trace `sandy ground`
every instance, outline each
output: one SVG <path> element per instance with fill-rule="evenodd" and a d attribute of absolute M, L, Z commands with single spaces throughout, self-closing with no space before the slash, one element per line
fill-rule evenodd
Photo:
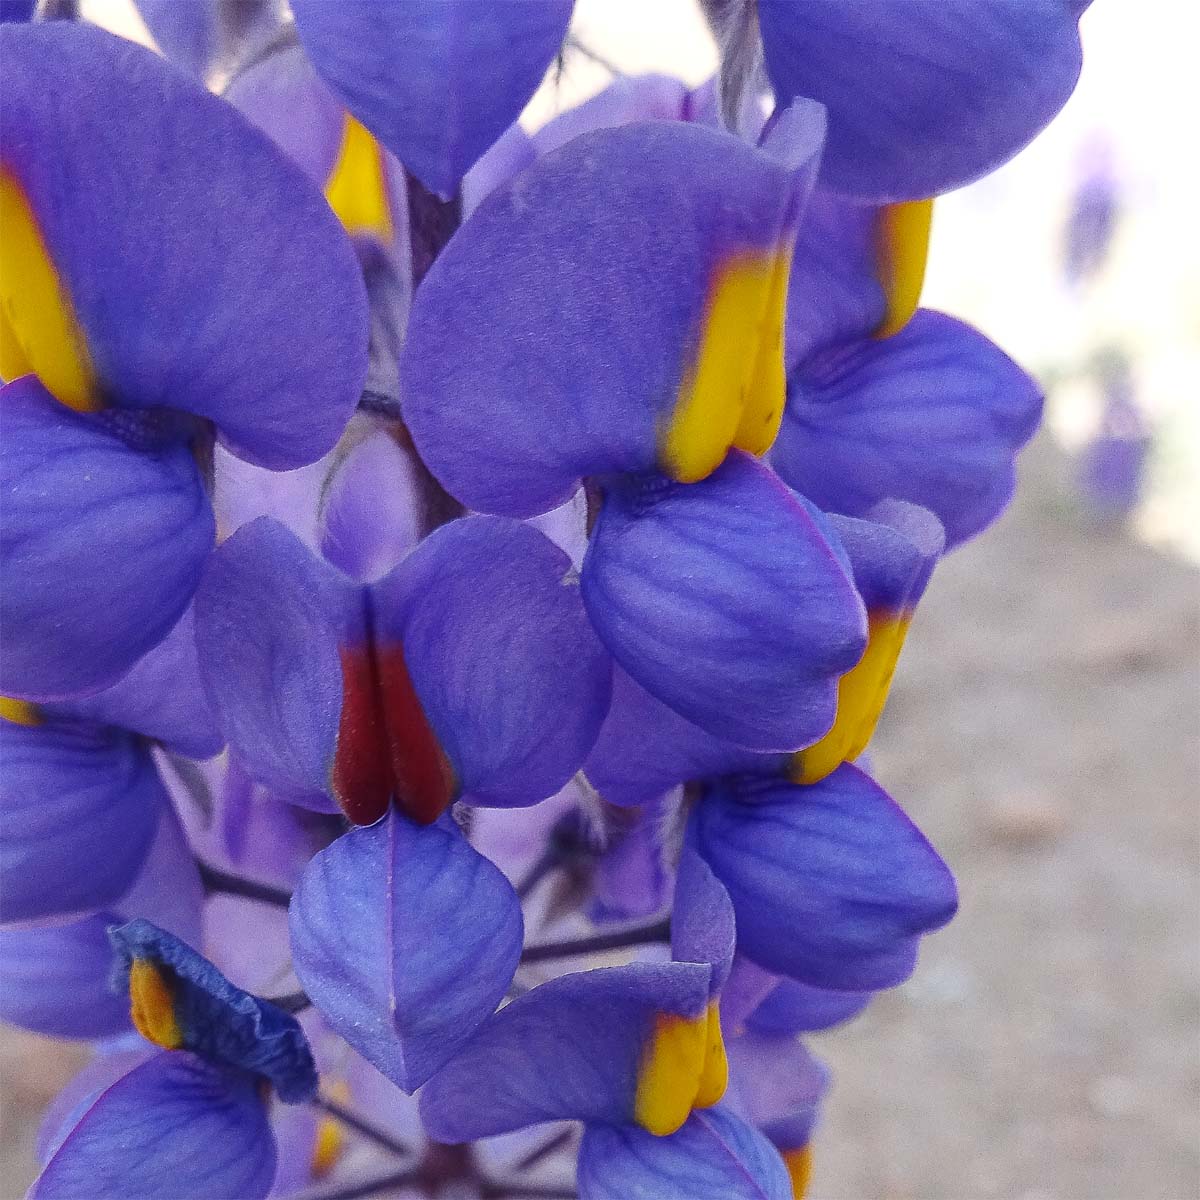
<path fill-rule="evenodd" d="M 815 1040 L 835 1071 L 835 1084 L 818 1142 L 814 1196 L 828 1200 L 1191 1200 L 1200 1194 L 1200 887 L 1196 777 L 1200 756 L 1200 572 L 1116 533 L 1087 525 L 1068 498 L 1063 461 L 1044 443 L 1027 456 L 1022 496 L 998 527 L 942 565 L 920 610 L 876 750 L 876 769 L 956 869 L 962 893 L 962 912 L 947 930 L 928 941 L 917 976 L 846 1028 Z M 77 1050 L 9 1031 L 0 1038 L 0 1087 L 4 1096 L 0 1196 L 19 1197 L 31 1176 L 31 1147 L 37 1112 L 72 1072 Z"/>
<path fill-rule="evenodd" d="M 1027 454 L 1020 498 L 999 525 L 941 565 L 918 614 L 875 751 L 878 774 L 949 860 L 959 879 L 963 905 L 955 922 L 927 942 L 918 973 L 908 985 L 879 999 L 860 1020 L 817 1041 L 836 1078 L 818 1148 L 814 1193 L 825 1200 L 1003 1198 L 1015 1200 L 1190 1200 L 1200 1194 L 1200 864 L 1197 769 L 1200 764 L 1200 572 L 1116 533 L 1088 527 L 1067 497 L 1065 463 L 1043 443 Z"/>

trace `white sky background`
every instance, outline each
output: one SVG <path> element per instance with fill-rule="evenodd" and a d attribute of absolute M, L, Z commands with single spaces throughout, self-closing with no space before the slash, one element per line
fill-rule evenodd
<path fill-rule="evenodd" d="M 1082 21 L 1086 63 L 1079 88 L 1059 117 L 1025 152 L 987 179 L 938 201 L 924 302 L 974 322 L 1031 371 L 1070 371 L 1104 343 L 1116 343 L 1134 358 L 1138 399 L 1158 438 L 1148 496 L 1137 521 L 1142 535 L 1200 559 L 1200 280 L 1198 104 L 1194 80 L 1196 46 L 1200 44 L 1200 9 L 1190 0 L 1097 0 Z M 716 52 L 694 0 L 577 0 L 573 31 L 580 41 L 625 72 L 664 71 L 698 85 L 716 68 Z M 1069 294 L 1060 277 L 1060 240 L 1084 145 L 1101 135 L 1115 155 L 1124 211 L 1112 255 L 1102 276 L 1082 294 Z M 601 89 L 610 78 L 604 68 L 575 54 L 554 87 L 548 83 L 529 105 L 522 122 L 534 126 Z M 1099 414 L 1098 394 L 1083 378 L 1058 390 L 1048 410 L 1052 431 L 1071 450 L 1090 436 Z M 85 0 L 85 12 L 109 27 L 147 41 L 128 0 Z"/>

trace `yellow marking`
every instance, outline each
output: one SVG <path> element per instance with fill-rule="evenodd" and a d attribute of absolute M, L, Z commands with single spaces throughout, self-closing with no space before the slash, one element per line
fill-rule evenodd
<path fill-rule="evenodd" d="M 13 724 L 28 726 L 35 726 L 41 724 L 41 719 L 37 706 L 22 700 L 0 696 L 0 718 Z"/>
<path fill-rule="evenodd" d="M 868 615 L 868 640 L 866 649 L 860 661 L 840 679 L 836 715 L 833 727 L 820 741 L 792 756 L 790 774 L 794 782 L 804 784 L 818 783 L 844 762 L 853 760 L 865 749 L 874 731 L 885 704 L 897 663 L 911 620 L 910 613 L 897 616 L 877 612 Z"/>
<path fill-rule="evenodd" d="M 812 1155 L 811 1144 L 798 1149 L 786 1151 L 782 1156 L 788 1171 L 792 1192 L 793 1200 L 804 1200 L 812 1173 Z"/>
<path fill-rule="evenodd" d="M 718 1003 L 714 1000 L 708 1007 L 706 1019 L 706 1034 L 705 1057 L 699 1080 L 697 1093 L 692 1107 L 701 1108 L 708 1107 L 718 1102 L 724 1094 L 728 1084 L 728 1063 L 721 1029 Z"/>
<path fill-rule="evenodd" d="M 0 332 L 0 376 L 7 380 L 35 372 L 45 388 L 63 404 L 78 411 L 93 411 L 101 408 L 86 342 L 45 244 L 32 209 L 21 185 L 11 173 L 0 169 L 0 310 L 3 314 Z"/>
<path fill-rule="evenodd" d="M 790 253 L 780 253 L 775 256 L 766 307 L 760 329 L 756 356 L 746 400 L 733 442 L 739 448 L 755 455 L 764 454 L 772 445 L 780 428 L 786 395 L 786 376 L 783 345 L 785 310 L 791 263 Z"/>
<path fill-rule="evenodd" d="M 346 1140 L 340 1125 L 333 1117 L 323 1116 L 318 1122 L 311 1163 L 311 1172 L 314 1178 L 319 1179 L 328 1174 L 338 1162 L 342 1154 Z"/>
<path fill-rule="evenodd" d="M 636 1122 L 652 1134 L 664 1136 L 674 1133 L 684 1124 L 694 1107 L 706 1107 L 716 1103 L 724 1093 L 728 1080 L 728 1066 L 721 1034 L 717 1004 L 715 1000 L 700 1016 L 691 1019 L 671 1014 L 658 1014 L 639 1069 L 634 1115 Z"/>
<path fill-rule="evenodd" d="M 326 199 L 348 232 L 352 234 L 369 234 L 389 245 L 394 236 L 382 151 L 372 135 L 351 115 L 347 114 L 339 154 L 325 188 Z"/>
<path fill-rule="evenodd" d="M 183 1045 L 183 1037 L 175 1015 L 173 998 L 170 986 L 156 966 L 146 960 L 135 959 L 131 967 L 130 978 L 131 1017 L 136 1030 L 149 1041 L 165 1049 L 177 1049 Z"/>
<path fill-rule="evenodd" d="M 661 1013 L 656 1015 L 653 1029 L 639 1069 L 634 1115 L 636 1122 L 652 1134 L 663 1136 L 674 1133 L 684 1124 L 692 1109 L 706 1053 L 707 1029 L 707 1014 L 694 1019 Z"/>
<path fill-rule="evenodd" d="M 911 318 L 919 303 L 927 262 L 933 206 L 933 199 L 888 204 L 880 212 L 877 233 L 877 276 L 886 296 L 886 313 L 874 335 L 878 338 L 886 338 L 901 331 Z"/>
<path fill-rule="evenodd" d="M 715 275 L 707 302 L 704 324 L 695 360 L 687 372 L 669 422 L 660 436 L 659 459 L 664 472 L 679 482 L 696 482 L 709 476 L 725 459 L 731 444 L 759 455 L 770 447 L 779 429 L 785 397 L 782 331 L 791 250 L 734 255 Z"/>

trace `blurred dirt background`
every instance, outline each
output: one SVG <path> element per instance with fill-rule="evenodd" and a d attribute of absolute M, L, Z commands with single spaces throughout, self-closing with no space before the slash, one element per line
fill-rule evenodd
<path fill-rule="evenodd" d="M 1069 462 L 1044 439 L 1026 454 L 1019 498 L 998 526 L 942 563 L 918 612 L 875 750 L 876 771 L 948 860 L 959 878 L 962 910 L 947 929 L 927 940 L 917 975 L 842 1030 L 813 1039 L 836 1074 L 825 1121 L 818 1135 L 814 1194 L 827 1200 L 1190 1200 L 1200 1194 L 1200 827 L 1197 782 L 1200 748 L 1200 571 L 1113 530 L 1092 525 L 1074 502 Z"/>

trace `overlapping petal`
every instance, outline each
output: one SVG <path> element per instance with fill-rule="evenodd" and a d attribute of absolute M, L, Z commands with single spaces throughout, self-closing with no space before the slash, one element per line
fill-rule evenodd
<path fill-rule="evenodd" d="M 620 1123 L 633 1121 L 640 1074 L 659 1013 L 691 1021 L 703 1016 L 708 996 L 709 966 L 689 963 L 658 964 L 637 964 L 561 976 L 518 998 L 485 1023 L 461 1051 L 426 1086 L 420 1097 L 422 1119 L 430 1135 L 439 1141 L 455 1143 L 498 1134 L 540 1122 L 565 1119 Z"/>
<path fill-rule="evenodd" d="M 292 6 L 302 43 L 321 74 L 343 98 L 351 112 L 431 190 L 449 199 L 471 166 L 519 115 L 563 43 L 574 0 L 530 0 L 516 5 L 445 4 L 439 0 L 407 0 L 402 4 L 380 4 L 372 0 L 346 0 L 334 5 L 321 0 L 294 0 Z"/>
<path fill-rule="evenodd" d="M 310 1047 L 297 1019 L 271 1003 L 234 986 L 201 954 L 149 921 L 140 918 L 109 929 L 108 934 L 115 952 L 113 986 L 130 999 L 132 1020 L 141 1035 L 168 1050 L 185 1050 L 235 1073 L 246 1072 L 270 1083 L 282 1102 L 294 1104 L 314 1099 L 317 1089 L 317 1075 Z"/>
<path fill-rule="evenodd" d="M 726 740 L 761 750 L 790 750 L 816 741 L 833 723 L 837 677 L 855 665 L 865 646 L 865 616 L 844 570 L 811 516 L 766 467 L 737 451 L 706 481 L 680 486 L 659 478 L 624 482 L 610 489 L 594 531 L 582 575 L 584 600 L 592 620 L 617 662 L 646 690 L 694 724 Z"/>
<path fill-rule="evenodd" d="M 947 545 L 952 548 L 981 530 L 1001 512 L 1014 488 L 1014 456 L 1037 428 L 1043 400 L 1038 385 L 994 344 L 966 324 L 932 310 L 920 310 L 902 332 L 881 341 L 862 341 L 824 356 L 812 358 L 791 374 L 785 420 L 772 453 L 772 464 L 789 484 L 828 511 L 860 516 L 889 496 L 931 509 L 945 527 Z"/>
<path fill-rule="evenodd" d="M 4 880 L 0 914 L 6 923 L 93 911 L 114 904 L 129 888 L 147 858 L 162 808 L 169 802 L 147 748 L 130 735 L 117 731 L 58 725 L 20 725 L 0 719 L 0 755 L 4 764 L 0 797 L 0 872 Z"/>
<path fill-rule="evenodd" d="M 0 30 L 6 76 L 4 170 L 7 231 L 2 284 L 13 328 L 27 364 L 56 396 L 76 406 L 183 410 L 214 421 L 228 445 L 243 456 L 272 468 L 296 467 L 330 450 L 359 400 L 366 368 L 367 313 L 363 279 L 347 238 L 320 194 L 283 155 L 229 105 L 199 87 L 147 49 L 85 24 L 55 22 Z M 56 384 L 72 328 L 78 377 Z M 153 186 L 131 187 L 124 164 L 136 163 Z M 85 121 L 89 137 L 64 136 Z M 69 332 L 58 337 L 52 317 Z"/>
<path fill-rule="evenodd" d="M 749 1032 L 729 1041 L 728 1049 L 740 1110 L 782 1151 L 802 1149 L 809 1142 L 820 1104 L 829 1082 L 829 1072 L 798 1038 L 786 1035 L 773 1036 Z"/>
<path fill-rule="evenodd" d="M 589 783 L 607 802 L 620 806 L 646 804 L 680 784 L 741 771 L 783 769 L 785 756 L 769 756 L 722 739 L 689 722 L 634 681 L 618 666 L 613 673 L 613 700 L 599 735 L 583 769 Z"/>
<path fill-rule="evenodd" d="M 501 518 L 473 517 L 440 527 L 372 591 L 376 638 L 383 644 L 400 641 L 420 704 L 451 764 L 462 792 L 476 804 L 531 804 L 557 792 L 582 764 L 596 737 L 610 700 L 610 660 L 590 628 L 580 597 L 579 580 L 567 555 L 531 527 Z"/>
<path fill-rule="evenodd" d="M 954 914 L 958 902 L 952 875 L 935 851 L 889 796 L 858 769 L 845 764 L 822 782 L 804 788 L 772 781 L 750 781 L 714 787 L 693 815 L 700 849 L 729 893 L 736 913 L 739 951 L 769 970 L 825 989 L 864 990 L 895 985 L 912 973 L 919 937 L 943 925 Z"/>
<path fill-rule="evenodd" d="M 730 975 L 736 940 L 734 911 L 728 893 L 689 838 L 681 853 L 676 880 L 671 922 L 671 952 L 675 961 L 708 963 L 712 969 L 709 984 L 710 995 L 718 995 Z"/>
<path fill-rule="evenodd" d="M 241 1200 L 258 1200 L 268 1194 L 275 1172 L 276 1151 L 264 1104 L 251 1075 L 232 1075 L 182 1050 L 155 1055 L 98 1094 L 56 1148 L 30 1192 L 31 1200 L 177 1200 L 181 1196 L 237 1197 Z"/>
<path fill-rule="evenodd" d="M 303 546 L 295 536 L 271 518 L 261 518 L 240 529 L 212 557 L 195 603 L 198 642 L 206 687 L 225 737 L 255 778 L 284 795 L 319 808 L 329 808 L 328 795 L 342 701 L 342 671 L 338 651 L 352 603 L 351 586 Z"/>
<path fill-rule="evenodd" d="M 321 507 L 320 544 L 323 556 L 356 582 L 371 582 L 388 573 L 416 546 L 421 537 L 424 515 L 418 469 L 413 459 L 387 432 L 379 432 L 363 440 L 349 452 L 329 481 Z"/>
<path fill-rule="evenodd" d="M 694 1114 L 676 1134 L 659 1138 L 633 1126 L 590 1125 L 586 1128 L 579 1152 L 578 1175 L 581 1200 L 661 1200 L 666 1197 L 686 1197 L 690 1200 L 793 1200 L 786 1167 L 769 1140 L 723 1105 Z"/>
<path fill-rule="evenodd" d="M 451 823 L 420 827 L 394 811 L 374 826 L 353 829 L 316 856 L 309 865 L 293 898 L 290 917 L 294 967 L 302 984 L 330 1026 L 398 1086 L 411 1093 L 445 1063 L 496 1008 L 510 983 L 522 950 L 523 926 L 519 901 L 501 872 L 470 846 Z"/>
<path fill-rule="evenodd" d="M 868 619 L 868 643 L 861 660 L 839 680 L 837 714 L 832 728 L 820 741 L 792 756 L 790 774 L 797 783 L 814 783 L 824 778 L 843 762 L 856 760 L 868 746 L 886 702 L 895 670 L 918 601 L 944 548 L 944 531 L 939 521 L 927 510 L 902 501 L 885 501 L 870 510 L 870 520 L 836 516 L 827 518 L 851 565 L 856 588 L 866 608 Z"/>
<path fill-rule="evenodd" d="M 0 672 L 0 691 L 33 699 L 50 699 L 111 685 L 173 628 L 187 606 L 214 538 L 213 519 L 196 466 L 184 444 L 168 444 L 149 453 L 131 446 L 95 416 L 68 412 L 31 376 L 3 388 L 4 437 L 0 455 L 0 487 L 4 496 L 4 518 L 0 530 L 0 555 L 5 579 L 0 608 L 5 633 Z"/>
<path fill-rule="evenodd" d="M 881 201 L 920 199 L 953 189 L 986 174 L 1024 147 L 1060 109 L 1073 90 L 1082 63 L 1077 23 L 1081 5 L 1070 0 L 942 0 L 935 4 L 883 0 L 869 5 L 833 0 L 761 0 L 757 7 L 767 73 L 781 104 L 803 95 L 827 105 L 830 124 L 821 177 L 829 187 L 849 195 Z"/>
<path fill-rule="evenodd" d="M 108 988 L 113 953 L 105 930 L 112 920 L 108 914 L 98 914 L 65 924 L 45 928 L 0 930 L 0 1019 L 23 1028 L 57 1037 L 100 1038 L 125 1032 L 131 1028 L 127 1001 Z"/>
<path fill-rule="evenodd" d="M 756 150 L 725 134 L 680 123 L 642 123 L 588 133 L 544 158 L 488 197 L 449 244 L 425 279 L 414 307 L 401 364 L 404 415 L 421 455 L 448 490 L 472 509 L 517 516 L 541 513 L 568 499 L 581 476 L 666 468 L 678 478 L 700 479 L 717 467 L 731 443 L 761 451 L 769 445 L 778 421 L 778 345 L 790 247 L 819 153 L 823 122 L 818 106 L 801 106 L 786 114 L 770 152 Z"/>
<path fill-rule="evenodd" d="M 870 991 L 846 991 L 817 987 L 790 979 L 782 979 L 760 1004 L 745 1019 L 746 1028 L 760 1034 L 779 1036 L 827 1029 L 844 1022 L 863 1010 L 873 997 Z"/>
<path fill-rule="evenodd" d="M 171 750 L 198 759 L 210 758 L 222 748 L 223 741 L 202 685 L 196 648 L 193 612 L 190 606 L 167 636 L 132 667 L 122 679 L 99 693 L 40 706 L 47 715 L 116 726 L 161 742 Z"/>

